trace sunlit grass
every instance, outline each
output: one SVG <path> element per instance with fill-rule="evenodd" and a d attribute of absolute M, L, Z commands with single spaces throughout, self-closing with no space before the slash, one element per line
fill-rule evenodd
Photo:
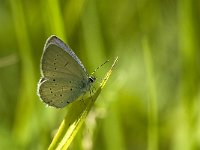
<path fill-rule="evenodd" d="M 98 88 L 95 92 L 95 93 L 89 96 L 88 98 L 84 99 L 84 104 L 82 101 L 78 100 L 70 105 L 71 106 L 68 111 L 59 128 L 50 146 L 49 145 L 49 150 L 59 149 L 63 149 L 63 150 L 67 149 L 70 145 L 72 141 L 82 125 L 86 118 L 89 112 L 93 106 L 98 97 L 110 76 L 116 63 L 118 60 L 118 58 L 116 58 L 113 64 L 110 69 L 107 73 L 104 78 L 101 82 Z"/>

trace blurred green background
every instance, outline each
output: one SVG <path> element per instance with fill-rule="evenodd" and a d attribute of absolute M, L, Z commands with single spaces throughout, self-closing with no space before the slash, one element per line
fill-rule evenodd
<path fill-rule="evenodd" d="M 0 7 L 0 149 L 24 150 L 29 149 L 47 149 L 67 109 L 48 108 L 41 102 L 36 94 L 37 84 L 40 77 L 40 59 L 46 39 L 52 34 L 56 35 L 68 43 L 82 61 L 85 66 L 90 73 L 107 59 L 114 60 L 115 56 L 119 56 L 119 60 L 106 86 L 103 90 L 85 123 L 72 143 L 70 149 L 99 150 L 200 150 L 200 144 L 200 50 L 200 0 L 59 0 L 0 0 Z M 98 77 L 102 78 L 110 64 L 98 70 Z"/>

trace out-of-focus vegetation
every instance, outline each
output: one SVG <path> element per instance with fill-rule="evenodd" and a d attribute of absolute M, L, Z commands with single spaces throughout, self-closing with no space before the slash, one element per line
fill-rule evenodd
<path fill-rule="evenodd" d="M 196 0 L 108 0 L 40 0 L 0 0 L 0 7 L 0 149 L 24 150 L 29 149 L 47 149 L 59 125 L 67 111 L 67 107 L 63 109 L 48 108 L 41 102 L 36 94 L 37 82 L 40 77 L 40 59 L 45 41 L 50 35 L 55 34 L 68 43 L 85 65 L 89 73 L 106 60 L 119 56 L 119 61 L 109 81 L 96 102 L 85 123 L 71 145 L 71 149 L 120 150 L 133 150 L 196 150 L 200 149 L 200 42 L 200 1 Z M 97 71 L 100 80 L 102 76 L 107 70 L 106 66 Z"/>

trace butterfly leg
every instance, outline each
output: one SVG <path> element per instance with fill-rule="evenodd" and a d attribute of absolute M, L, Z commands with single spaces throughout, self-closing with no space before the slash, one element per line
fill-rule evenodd
<path fill-rule="evenodd" d="M 86 92 L 84 92 L 81 99 L 80 100 L 84 105 L 85 107 L 86 105 L 86 104 L 84 100 L 84 95 L 85 97 Z"/>

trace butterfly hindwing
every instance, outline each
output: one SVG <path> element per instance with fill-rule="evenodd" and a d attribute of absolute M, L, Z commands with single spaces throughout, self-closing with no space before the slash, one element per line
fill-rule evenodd
<path fill-rule="evenodd" d="M 64 78 L 53 79 L 43 80 L 41 79 L 40 83 L 39 87 L 40 85 L 39 91 L 38 91 L 40 96 L 44 102 L 51 106 L 53 106 L 59 108 L 63 107 L 72 102 L 73 100 L 78 98 L 83 92 L 82 91 L 82 87 L 80 86 L 84 86 L 83 83 L 73 80 L 73 76 L 71 79 L 62 79 Z"/>

